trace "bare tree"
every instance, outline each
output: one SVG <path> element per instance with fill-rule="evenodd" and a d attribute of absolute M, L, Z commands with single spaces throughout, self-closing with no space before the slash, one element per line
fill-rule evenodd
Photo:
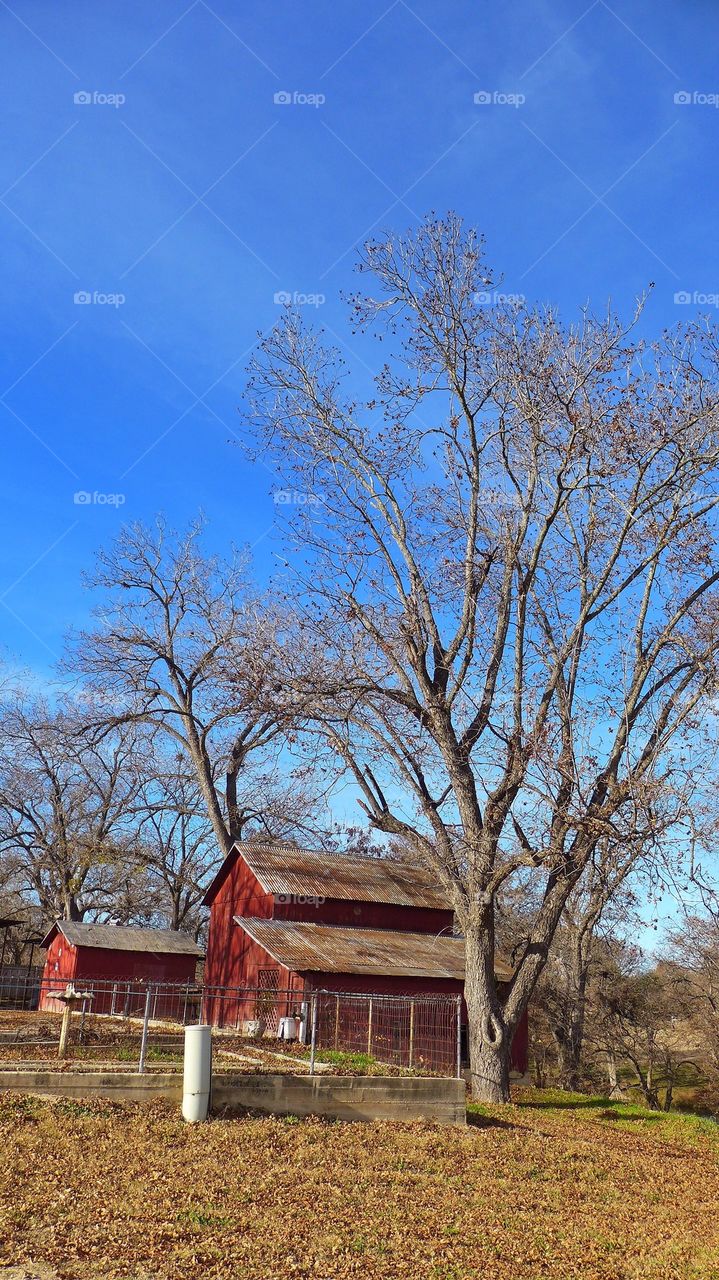
<path fill-rule="evenodd" d="M 658 844 L 659 825 L 653 814 L 647 827 L 626 833 L 626 841 L 602 837 L 593 851 L 584 874 L 568 896 L 560 924 L 555 934 L 543 980 L 543 1004 L 557 1049 L 560 1082 L 563 1088 L 576 1092 L 582 1088 L 582 1058 L 589 987 L 593 972 L 604 963 L 603 938 L 620 929 L 623 934 L 636 922 L 639 900 L 646 898 L 646 886 L 639 878 L 644 863 L 656 871 L 658 857 L 651 858 Z"/>
<path fill-rule="evenodd" d="M 311 815 L 312 805 L 306 771 L 288 780 L 287 736 L 299 710 L 278 672 L 276 661 L 284 640 L 283 620 L 249 583 L 244 563 L 236 559 L 227 564 L 201 554 L 198 544 L 201 522 L 179 537 L 159 519 L 154 531 L 137 524 L 124 529 L 111 548 L 101 553 L 91 584 L 102 595 L 95 610 L 99 626 L 77 642 L 70 664 L 87 678 L 95 695 L 104 701 L 106 725 L 140 723 L 166 736 L 190 761 L 204 807 L 222 856 L 250 829 L 267 831 L 279 838 L 297 830 Z M 278 784 L 279 761 L 284 751 L 285 778 Z"/>
<path fill-rule="evenodd" d="M 551 312 L 477 305 L 493 281 L 476 236 L 451 217 L 428 221 L 414 234 L 369 245 L 360 267 L 374 277 L 378 296 L 354 299 L 355 326 L 387 339 L 373 397 L 360 402 L 338 355 L 288 310 L 254 362 L 251 394 L 256 435 L 288 489 L 314 499 L 287 505 L 295 543 L 286 592 L 298 609 L 318 702 L 316 726 L 350 771 L 371 824 L 390 835 L 403 836 L 444 885 L 464 933 L 472 1079 L 475 1098 L 507 1100 L 509 1043 L 543 967 L 568 897 L 588 869 L 598 842 L 630 827 L 671 771 L 682 733 L 697 738 L 704 696 L 717 685 L 717 419 L 716 340 L 712 330 L 693 327 L 641 344 L 611 314 L 564 328 Z M 505 883 L 518 874 L 532 874 L 541 884 L 538 908 L 504 999 L 495 982 L 495 905 Z"/>
<path fill-rule="evenodd" d="M 704 912 L 685 915 L 680 926 L 670 937 L 666 951 L 666 961 L 674 974 L 679 997 L 678 1012 L 686 1021 L 688 1030 L 695 1038 L 708 1083 L 707 1094 L 715 1113 L 719 1113 L 719 914 L 715 898 Z"/>
<path fill-rule="evenodd" d="M 139 860 L 146 874 L 150 912 L 166 928 L 189 931 L 197 938 L 204 923 L 199 907 L 217 861 L 217 848 L 211 825 L 206 817 L 195 775 L 188 775 L 186 758 L 178 754 L 173 760 L 156 760 L 152 778 L 144 784 L 137 811 L 137 828 L 141 847 Z"/>
<path fill-rule="evenodd" d="M 590 1038 L 594 1051 L 599 1053 L 606 1063 L 613 1096 L 619 1096 L 618 1067 L 627 1067 L 631 1069 L 646 1106 L 654 1110 L 670 1110 L 679 1068 L 688 1063 L 694 1066 L 693 1053 L 688 1048 L 683 1029 L 677 1034 L 676 1024 L 681 1000 L 679 976 L 670 969 L 648 968 L 642 954 L 635 948 L 614 945 L 609 962 L 595 985 L 590 1018 Z"/>
<path fill-rule="evenodd" d="M 17 702 L 5 709 L 0 724 L 0 852 L 6 872 L 16 890 L 38 904 L 46 921 L 58 917 L 73 920 L 110 911 L 117 885 L 132 854 L 134 840 L 129 815 L 140 785 L 136 736 L 131 728 L 116 730 L 98 743 L 76 705 L 55 712 L 42 702 Z"/>

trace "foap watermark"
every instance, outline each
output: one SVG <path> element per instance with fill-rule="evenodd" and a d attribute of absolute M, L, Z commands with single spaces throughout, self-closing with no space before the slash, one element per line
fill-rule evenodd
<path fill-rule="evenodd" d="M 518 92 L 508 92 L 497 90 L 482 90 L 474 93 L 473 98 L 474 105 L 490 106 L 492 105 L 507 106 L 518 108 L 522 106 L 526 103 L 526 95 Z"/>
<path fill-rule="evenodd" d="M 87 506 L 95 505 L 100 506 L 110 506 L 119 507 L 125 504 L 127 496 L 123 493 L 108 493 L 96 491 L 76 491 L 73 497 L 74 505 Z"/>
<path fill-rule="evenodd" d="M 278 305 L 291 306 L 311 306 L 318 307 L 324 304 L 326 300 L 326 296 L 322 293 L 280 290 L 274 293 L 274 303 Z"/>
<path fill-rule="evenodd" d="M 681 290 L 674 293 L 674 301 L 675 305 L 689 305 L 700 306 L 719 307 L 719 292 L 705 292 L 698 290 L 689 291 L 687 290 Z"/>
<path fill-rule="evenodd" d="M 275 491 L 273 495 L 273 500 L 276 505 L 291 506 L 308 506 L 312 507 L 322 505 L 324 501 L 324 495 L 306 491 L 288 490 L 284 489 Z"/>
<path fill-rule="evenodd" d="M 522 306 L 526 301 L 526 295 L 519 293 L 506 293 L 496 290 L 482 291 L 476 292 L 473 296 L 474 303 L 478 306 L 488 306 L 507 305 Z"/>
<path fill-rule="evenodd" d="M 313 92 L 294 90 L 282 90 L 274 93 L 273 98 L 274 105 L 288 106 L 293 105 L 307 106 L 318 108 L 324 105 L 326 101 L 326 95 L 320 92 Z"/>
<path fill-rule="evenodd" d="M 126 296 L 122 293 L 81 290 L 74 292 L 73 299 L 74 305 L 91 305 L 108 306 L 117 308 L 123 305 L 126 300 Z"/>
<path fill-rule="evenodd" d="M 110 106 L 116 109 L 124 105 L 126 101 L 126 95 L 123 93 L 107 92 L 95 90 L 91 91 L 85 90 L 74 92 L 73 99 L 75 105 L 93 105 Z"/>
<path fill-rule="evenodd" d="M 715 92 L 707 92 L 695 90 L 682 90 L 674 93 L 673 100 L 676 105 L 692 105 L 707 106 L 715 108 L 719 107 L 719 93 Z"/>
<path fill-rule="evenodd" d="M 326 902 L 326 897 L 317 895 L 289 894 L 281 893 L 274 895 L 274 902 L 280 904 L 290 905 L 313 906 L 318 907 L 322 905 Z"/>

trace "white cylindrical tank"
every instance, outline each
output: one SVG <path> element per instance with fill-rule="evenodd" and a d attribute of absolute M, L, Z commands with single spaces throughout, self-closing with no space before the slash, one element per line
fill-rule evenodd
<path fill-rule="evenodd" d="M 297 1019 L 293 1016 L 284 1016 L 279 1021 L 277 1035 L 279 1039 L 286 1041 L 294 1041 L 297 1036 Z"/>
<path fill-rule="evenodd" d="M 185 1027 L 185 1045 L 182 1114 L 185 1120 L 192 1123 L 206 1120 L 209 1108 L 211 1083 L 211 1027 L 206 1025 L 194 1025 Z"/>

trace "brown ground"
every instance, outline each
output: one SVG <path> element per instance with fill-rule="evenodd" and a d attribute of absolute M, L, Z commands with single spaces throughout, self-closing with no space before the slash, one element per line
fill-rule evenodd
<path fill-rule="evenodd" d="M 277 1280 L 294 1277 L 316 1280 L 466 1280 L 483 1277 L 493 1280 L 693 1280 L 719 1276 L 719 1139 L 710 1123 L 524 1091 L 522 1105 L 480 1116 L 465 1130 L 414 1124 L 347 1124 L 272 1118 L 216 1118 L 207 1125 L 187 1127 L 171 1107 L 49 1101 L 0 1094 L 0 1279 L 23 1274 L 3 1271 L 3 1264 L 66 1280 Z"/>

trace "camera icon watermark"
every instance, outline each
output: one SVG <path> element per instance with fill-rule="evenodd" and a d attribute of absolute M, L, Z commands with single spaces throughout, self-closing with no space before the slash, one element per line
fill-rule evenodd
<path fill-rule="evenodd" d="M 73 100 L 75 105 L 95 105 L 110 106 L 117 109 L 125 104 L 126 100 L 126 95 L 122 93 L 83 90 L 73 93 Z"/>
<path fill-rule="evenodd" d="M 698 290 L 690 291 L 686 290 L 675 291 L 673 300 L 675 305 L 692 305 L 702 307 L 719 307 L 719 292 L 706 292 Z"/>
<path fill-rule="evenodd" d="M 474 93 L 473 98 L 474 105 L 488 106 L 492 105 L 507 106 L 518 108 L 522 106 L 526 103 L 526 97 L 523 93 L 511 92 L 507 92 L 496 90 L 482 90 Z"/>
<path fill-rule="evenodd" d="M 513 306 L 523 306 L 526 302 L 526 295 L 519 293 L 506 293 L 496 290 L 489 291 L 478 291 L 473 296 L 474 303 L 478 306 L 498 306 L 502 305 Z"/>
<path fill-rule="evenodd" d="M 275 904 L 286 905 L 290 905 L 311 906 L 318 907 L 323 905 L 326 901 L 325 896 L 313 895 L 277 893 L 273 895 Z"/>
<path fill-rule="evenodd" d="M 275 505 L 284 506 L 300 506 L 317 507 L 323 504 L 325 500 L 325 495 L 312 492 L 282 489 L 274 492 L 273 497 L 273 501 Z"/>
<path fill-rule="evenodd" d="M 122 293 L 106 293 L 96 290 L 92 291 L 82 290 L 77 290 L 73 296 L 73 301 L 75 305 L 91 305 L 110 306 L 116 309 L 124 304 L 127 296 Z"/>
<path fill-rule="evenodd" d="M 82 506 L 110 506 L 119 507 L 125 504 L 126 500 L 126 495 L 122 493 L 107 493 L 96 491 L 77 491 L 73 496 L 73 501 L 75 505 Z"/>
<path fill-rule="evenodd" d="M 290 106 L 293 105 L 308 106 L 318 108 L 324 105 L 326 101 L 326 95 L 318 92 L 310 92 L 295 90 L 291 91 L 287 90 L 282 90 L 274 93 L 273 98 L 274 105 Z"/>
<path fill-rule="evenodd" d="M 318 307 L 324 304 L 326 300 L 326 295 L 319 293 L 306 293 L 299 291 L 295 291 L 279 290 L 274 293 L 273 298 L 275 304 L 285 306 L 309 306 Z"/>
<path fill-rule="evenodd" d="M 709 106 L 715 108 L 719 108 L 719 93 L 715 92 L 704 92 L 696 90 L 682 90 L 674 93 L 673 98 L 675 105 L 690 105 Z"/>

